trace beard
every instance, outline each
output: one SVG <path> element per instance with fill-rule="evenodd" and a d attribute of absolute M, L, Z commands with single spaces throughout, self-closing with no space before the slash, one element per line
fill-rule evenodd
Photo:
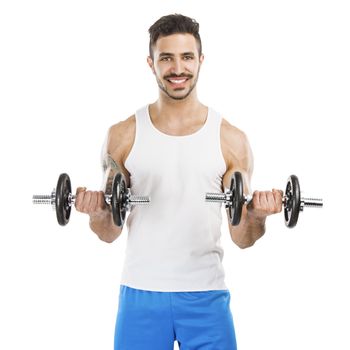
<path fill-rule="evenodd" d="M 194 79 L 192 84 L 190 86 L 188 91 L 183 95 L 175 95 L 173 94 L 169 91 L 168 90 L 166 86 L 156 74 L 156 80 L 159 88 L 170 98 L 176 100 L 183 100 L 187 98 L 191 93 L 195 87 L 197 83 L 199 75 L 199 68 L 196 77 L 191 74 L 183 74 L 177 75 L 173 74 L 164 76 L 163 79 L 164 81 L 173 77 L 183 77 L 188 78 L 189 82 L 193 79 Z M 180 91 L 184 89 L 182 88 L 177 88 L 179 89 L 173 89 L 176 91 Z"/>

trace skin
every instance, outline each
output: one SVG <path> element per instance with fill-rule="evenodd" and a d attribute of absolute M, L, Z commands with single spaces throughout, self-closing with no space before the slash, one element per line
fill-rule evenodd
<path fill-rule="evenodd" d="M 149 106 L 150 116 L 155 127 L 166 134 L 180 136 L 192 134 L 202 127 L 206 119 L 208 108 L 198 100 L 196 85 L 204 56 L 199 54 L 195 38 L 190 34 L 180 33 L 159 38 L 153 47 L 153 58 L 148 57 L 147 62 L 156 80 L 159 90 L 159 99 Z M 100 239 L 106 242 L 112 242 L 119 237 L 123 229 L 114 226 L 110 209 L 104 202 L 103 192 L 109 193 L 114 174 L 119 171 L 124 174 L 128 188 L 130 184 L 130 175 L 124 164 L 134 142 L 136 123 L 134 115 L 116 124 L 109 129 L 104 150 L 103 164 L 105 173 L 104 190 L 98 192 L 88 191 L 84 188 L 77 188 L 76 209 L 90 216 L 90 226 Z M 241 222 L 238 226 L 231 226 L 228 212 L 227 213 L 229 231 L 233 242 L 240 248 L 246 248 L 252 246 L 265 232 L 266 218 L 270 215 L 281 212 L 283 191 L 274 189 L 271 191 L 254 191 L 251 204 L 243 206 Z M 244 193 L 251 193 L 250 184 L 253 171 L 253 155 L 246 135 L 240 130 L 223 118 L 221 126 L 221 148 L 226 164 L 226 171 L 223 177 L 222 190 L 230 187 L 230 183 L 233 172 L 238 171 L 242 172 L 244 183 Z"/>

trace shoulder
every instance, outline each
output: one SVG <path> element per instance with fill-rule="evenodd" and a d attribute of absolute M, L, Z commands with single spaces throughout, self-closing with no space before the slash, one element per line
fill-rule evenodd
<path fill-rule="evenodd" d="M 113 142 L 117 143 L 121 140 L 126 138 L 126 139 L 130 137 L 130 135 L 134 133 L 136 126 L 136 119 L 134 114 L 126 119 L 119 122 L 111 126 L 110 127 L 108 131 L 108 135 L 110 143 L 113 145 Z"/>
<path fill-rule="evenodd" d="M 127 154 L 128 154 L 133 144 L 135 136 L 136 123 L 135 114 L 126 119 L 119 122 L 109 127 L 103 148 L 102 153 L 102 160 L 104 165 L 106 158 L 111 157 L 115 162 L 119 164 L 123 164 Z"/>
<path fill-rule="evenodd" d="M 235 151 L 237 152 L 241 151 L 243 152 L 247 151 L 247 148 L 249 148 L 249 141 L 247 136 L 244 131 L 243 131 L 237 127 L 229 123 L 226 119 L 222 118 L 221 129 L 221 141 L 223 145 L 231 149 L 237 150 Z"/>
<path fill-rule="evenodd" d="M 133 143 L 134 135 L 135 135 L 136 123 L 135 114 L 126 119 L 115 124 L 111 126 L 108 131 L 107 140 L 107 149 L 108 153 L 113 154 L 116 149 L 120 150 L 120 149 L 128 146 L 128 144 Z"/>
<path fill-rule="evenodd" d="M 221 145 L 224 158 L 228 168 L 249 168 L 252 166 L 253 158 L 248 138 L 245 132 L 233 125 L 229 123 L 226 119 L 222 118 L 221 129 Z"/>
<path fill-rule="evenodd" d="M 244 131 L 243 131 L 237 127 L 231 124 L 224 118 L 222 118 L 221 129 L 221 134 L 224 138 L 232 141 L 243 142 L 248 140 L 246 135 Z"/>

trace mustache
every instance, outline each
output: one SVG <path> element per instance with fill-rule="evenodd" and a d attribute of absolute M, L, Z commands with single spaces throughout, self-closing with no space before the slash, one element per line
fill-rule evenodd
<path fill-rule="evenodd" d="M 182 73 L 178 75 L 176 74 L 170 74 L 163 77 L 163 79 L 179 78 L 186 78 L 190 79 L 194 77 L 193 76 L 192 74 L 188 74 Z"/>

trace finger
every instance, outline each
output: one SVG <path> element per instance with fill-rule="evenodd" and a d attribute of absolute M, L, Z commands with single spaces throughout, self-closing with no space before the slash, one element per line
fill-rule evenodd
<path fill-rule="evenodd" d="M 76 194 L 78 194 L 82 192 L 85 192 L 86 191 L 86 187 L 78 187 L 76 190 Z"/>
<path fill-rule="evenodd" d="M 279 212 L 283 211 L 282 210 L 283 198 L 283 191 L 275 189 L 272 190 L 272 191 L 274 195 L 278 211 Z"/>
<path fill-rule="evenodd" d="M 106 205 L 104 193 L 103 191 L 99 191 L 98 194 L 99 194 L 98 197 L 98 207 L 101 209 L 105 209 Z"/>
<path fill-rule="evenodd" d="M 254 208 L 259 208 L 260 206 L 260 196 L 258 191 L 254 191 L 252 196 L 251 207 Z"/>
<path fill-rule="evenodd" d="M 259 209 L 264 211 L 268 210 L 269 206 L 268 198 L 267 197 L 267 193 L 264 191 L 263 191 L 259 193 L 259 199 L 260 205 Z"/>
<path fill-rule="evenodd" d="M 279 210 L 277 200 L 278 195 L 277 195 L 273 192 L 268 192 L 266 193 L 268 204 L 268 210 L 269 214 L 273 214 L 278 212 Z"/>
<path fill-rule="evenodd" d="M 278 189 L 273 188 L 272 191 L 274 193 L 279 194 L 282 198 L 283 196 L 283 191 Z"/>
<path fill-rule="evenodd" d="M 81 211 L 81 207 L 83 202 L 84 202 L 84 198 L 86 190 L 86 188 L 84 187 L 78 187 L 76 191 L 76 195 L 75 206 L 78 211 Z"/>
<path fill-rule="evenodd" d="M 274 196 L 272 192 L 265 192 L 265 194 L 267 202 L 267 207 L 269 208 L 273 208 L 275 204 L 275 201 Z"/>
<path fill-rule="evenodd" d="M 98 194 L 99 196 L 98 192 L 92 192 L 91 194 L 91 198 L 89 208 L 89 212 L 96 212 L 98 208 Z"/>
<path fill-rule="evenodd" d="M 90 204 L 92 195 L 91 191 L 86 191 L 88 192 L 85 192 L 84 200 L 82 204 L 82 210 L 84 213 L 88 213 L 90 209 Z"/>

